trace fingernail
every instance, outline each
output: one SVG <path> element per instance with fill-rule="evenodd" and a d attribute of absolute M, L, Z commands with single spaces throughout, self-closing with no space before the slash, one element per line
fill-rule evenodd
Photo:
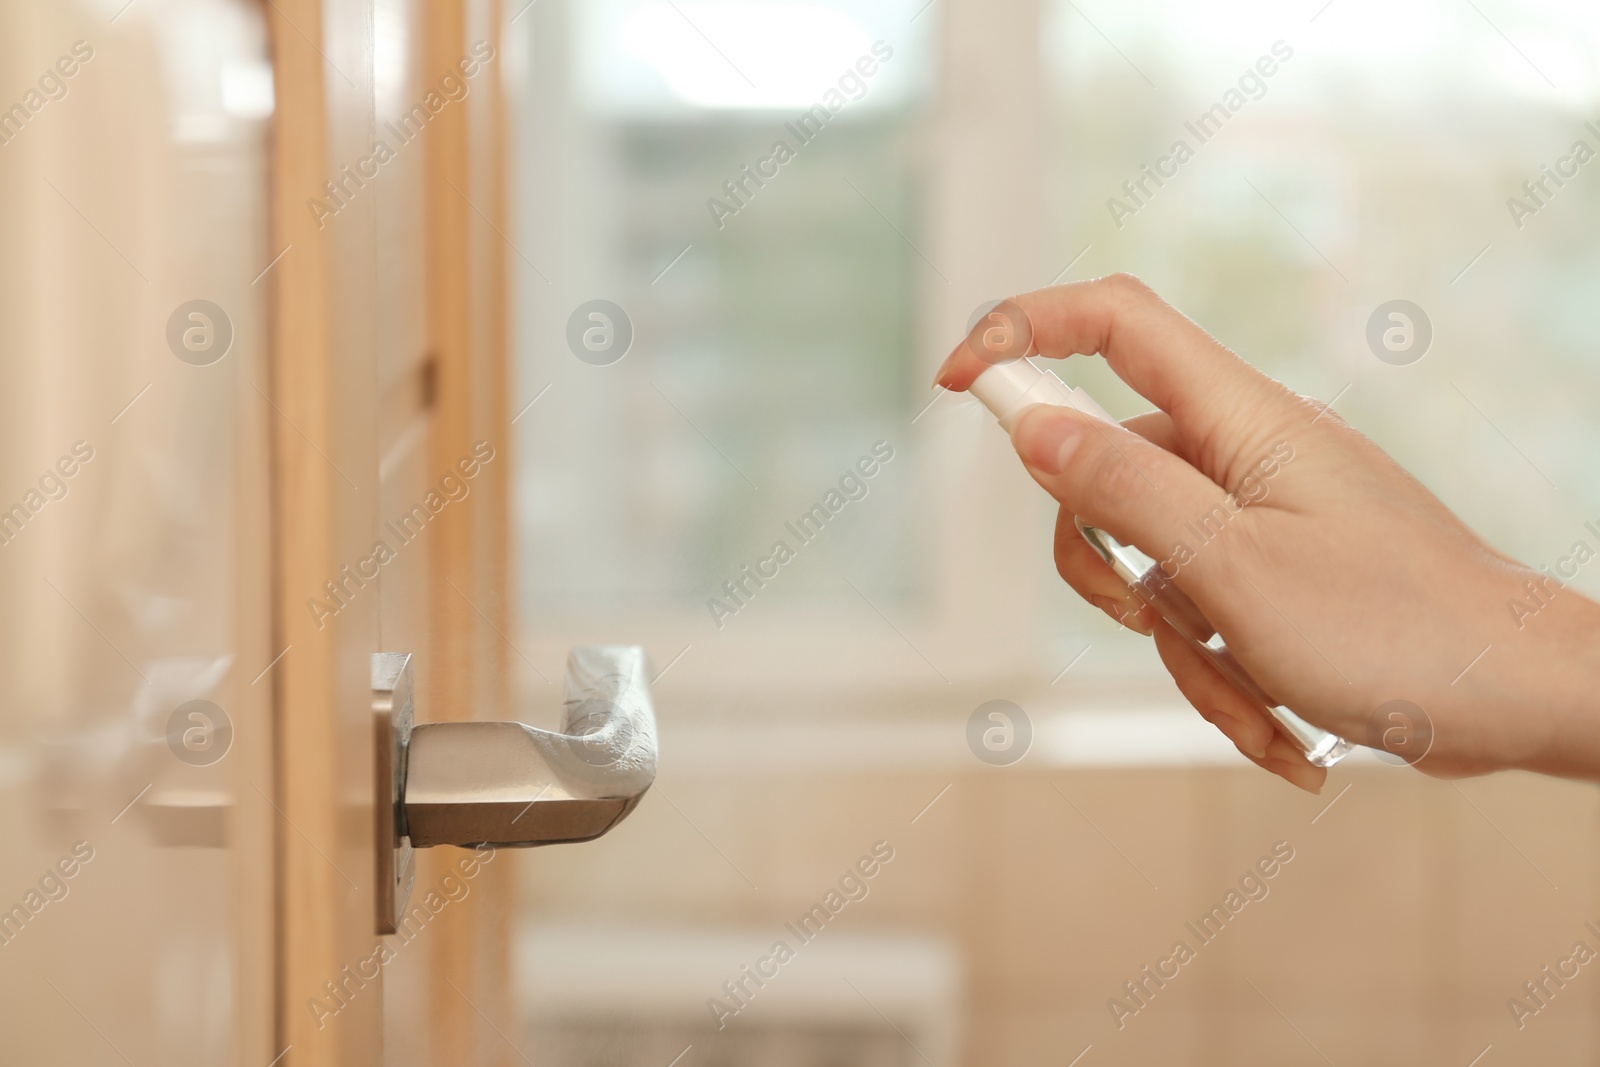
<path fill-rule="evenodd" d="M 1276 758 L 1266 760 L 1267 769 L 1283 777 L 1297 787 L 1314 795 L 1320 795 L 1321 785 L 1314 787 L 1306 783 L 1306 772 L 1310 770 L 1309 765 Z"/>
<path fill-rule="evenodd" d="M 1126 603 L 1104 595 L 1091 595 L 1090 601 L 1118 623 L 1146 636 L 1151 636 L 1152 630 L 1141 618 L 1137 607 L 1131 607 Z"/>
<path fill-rule="evenodd" d="M 951 389 L 951 377 L 950 368 L 956 359 L 957 353 L 952 353 L 941 365 L 935 376 L 934 385 L 947 389 Z"/>
<path fill-rule="evenodd" d="M 1227 720 L 1232 724 L 1234 729 L 1229 735 L 1238 747 L 1248 755 L 1257 760 L 1266 760 L 1266 745 L 1256 740 L 1250 727 L 1244 720 L 1219 710 L 1218 716 Z"/>
<path fill-rule="evenodd" d="M 1084 431 L 1080 418 L 1067 409 L 1041 406 L 1024 412 L 1013 428 L 1012 437 L 1014 446 L 1025 463 L 1047 474 L 1060 474 L 1080 440 Z"/>

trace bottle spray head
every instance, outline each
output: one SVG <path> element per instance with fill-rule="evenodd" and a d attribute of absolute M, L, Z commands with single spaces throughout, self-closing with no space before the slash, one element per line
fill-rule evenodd
<path fill-rule="evenodd" d="M 980 374 L 969 388 L 969 392 L 980 401 L 997 417 L 1001 426 L 1009 432 L 1017 416 L 1026 408 L 1035 404 L 1071 407 L 1085 414 L 1110 422 L 1117 421 L 1082 389 L 1069 386 L 1052 371 L 1041 369 L 1026 358 L 1018 358 L 993 364 Z"/>

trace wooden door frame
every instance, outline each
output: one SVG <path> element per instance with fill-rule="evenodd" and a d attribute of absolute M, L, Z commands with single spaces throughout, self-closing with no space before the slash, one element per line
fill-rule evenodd
<path fill-rule="evenodd" d="M 453 69 L 481 40 L 494 50 L 460 107 L 446 108 L 428 128 L 425 168 L 427 335 L 434 373 L 430 463 L 433 470 L 449 470 L 480 441 L 489 441 L 498 457 L 481 469 L 479 486 L 432 536 L 429 580 L 433 622 L 429 653 L 434 658 L 427 701 L 431 720 L 510 717 L 505 634 L 510 631 L 508 549 L 510 444 L 506 288 L 505 70 L 501 0 L 479 0 L 469 13 L 467 0 L 429 0 L 423 6 L 423 70 L 436 74 Z M 503 862 L 486 867 L 449 935 L 431 942 L 432 1062 L 502 1062 L 512 1051 L 497 1033 L 514 1026 L 510 985 L 511 864 Z M 452 848 L 425 852 L 418 871 L 443 868 L 458 857 Z M 478 33 L 469 32 L 470 14 L 483 21 Z"/>
<path fill-rule="evenodd" d="M 276 74 L 270 178 L 272 248 L 281 258 L 263 281 L 270 286 L 269 389 L 272 408 L 273 648 L 283 652 L 272 672 L 276 757 L 276 966 L 277 1040 L 284 1067 L 382 1062 L 382 978 L 358 986 L 342 975 L 373 950 L 371 793 L 350 790 L 351 769 L 372 767 L 367 662 L 376 647 L 375 597 L 355 598 L 333 618 L 317 619 L 306 602 L 371 544 L 377 524 L 372 198 L 321 220 L 306 206 L 344 162 L 372 151 L 371 0 L 274 0 L 264 5 Z M 424 216 L 428 346 L 433 368 L 428 452 L 434 469 L 447 469 L 479 439 L 491 440 L 502 459 L 486 466 L 471 495 L 430 530 L 428 581 L 435 617 L 428 649 L 432 684 L 422 703 L 424 718 L 493 717 L 506 707 L 504 633 L 508 632 L 508 468 L 506 268 L 502 238 L 506 225 L 504 58 L 460 105 L 445 109 L 425 131 Z M 512 1017 L 509 984 L 510 863 L 489 866 L 445 935 L 430 939 L 431 1062 L 459 1062 L 468 1048 L 502 1059 L 510 1050 L 483 1039 L 483 1016 L 502 1029 Z M 445 71 L 464 54 L 467 0 L 424 0 L 420 54 L 425 71 Z M 473 9 L 498 57 L 503 11 L 498 0 L 474 0 Z M 308 1005 L 332 981 L 351 992 L 334 1019 L 318 1016 Z M 448 856 L 421 853 L 418 885 Z"/>

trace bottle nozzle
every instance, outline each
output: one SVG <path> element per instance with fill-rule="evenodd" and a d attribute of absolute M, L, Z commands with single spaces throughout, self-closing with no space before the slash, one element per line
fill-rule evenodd
<path fill-rule="evenodd" d="M 1028 406 L 1041 403 L 1056 406 L 1069 406 L 1084 413 L 1109 422 L 1117 421 L 1081 389 L 1068 386 L 1054 372 L 1040 368 L 1025 357 L 990 365 L 969 387 L 969 392 L 978 399 L 997 417 L 1002 427 L 1009 431 L 1017 415 Z"/>

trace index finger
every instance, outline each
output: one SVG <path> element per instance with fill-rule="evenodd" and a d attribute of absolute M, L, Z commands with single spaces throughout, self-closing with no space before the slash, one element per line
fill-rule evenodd
<path fill-rule="evenodd" d="M 1119 377 L 1186 429 L 1205 433 L 1244 414 L 1290 403 L 1292 394 L 1238 357 L 1139 281 L 1125 274 L 1100 279 L 1058 286 L 1022 294 L 1005 301 L 983 318 L 947 359 L 935 380 L 946 389 L 965 390 L 990 364 L 1032 353 L 1062 359 L 1074 354 L 1101 354 Z M 1005 338 L 1005 346 L 995 347 L 996 338 Z"/>

